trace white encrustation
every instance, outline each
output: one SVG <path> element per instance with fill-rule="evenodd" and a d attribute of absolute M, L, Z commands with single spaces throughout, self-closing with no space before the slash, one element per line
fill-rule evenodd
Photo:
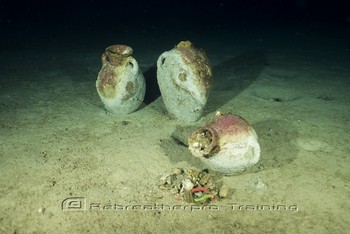
<path fill-rule="evenodd" d="M 174 49 L 165 52 L 160 55 L 157 61 L 157 78 L 161 94 L 165 105 L 170 115 L 180 120 L 187 122 L 193 122 L 198 120 L 202 116 L 203 110 L 207 102 L 208 97 L 211 85 L 212 73 L 208 58 L 203 50 L 195 48 L 189 41 L 181 41 Z"/>
<path fill-rule="evenodd" d="M 217 113 L 215 120 L 203 127 L 201 127 L 194 131 L 188 139 L 189 150 L 194 157 L 198 157 L 205 165 L 208 169 L 228 175 L 231 175 L 245 170 L 259 161 L 260 157 L 260 147 L 256 133 L 252 126 L 245 120 L 239 116 L 235 115 L 222 115 L 221 113 Z"/>

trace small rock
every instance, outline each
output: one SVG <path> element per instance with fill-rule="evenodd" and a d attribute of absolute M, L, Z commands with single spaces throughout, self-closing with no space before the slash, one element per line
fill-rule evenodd
<path fill-rule="evenodd" d="M 44 207 L 40 207 L 37 211 L 39 212 L 37 213 L 44 214 L 46 209 Z"/>
<path fill-rule="evenodd" d="M 123 126 L 125 126 L 129 124 L 131 122 L 123 120 L 122 122 L 121 122 Z"/>
<path fill-rule="evenodd" d="M 227 198 L 229 196 L 231 188 L 226 185 L 224 185 L 220 188 L 219 193 L 220 198 Z"/>

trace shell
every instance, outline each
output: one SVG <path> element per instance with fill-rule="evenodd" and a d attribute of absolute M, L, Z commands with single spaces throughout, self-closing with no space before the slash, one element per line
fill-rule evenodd
<path fill-rule="evenodd" d="M 159 185 L 162 189 L 170 189 L 172 188 L 174 183 L 176 179 L 173 175 L 166 175 L 168 176 L 163 176 L 160 178 Z"/>
<path fill-rule="evenodd" d="M 227 198 L 229 196 L 231 188 L 230 190 L 230 187 L 229 187 L 225 185 L 224 185 L 219 189 L 219 193 L 218 193 L 220 198 Z"/>
<path fill-rule="evenodd" d="M 172 170 L 173 174 L 168 175 L 160 177 L 159 186 L 162 189 L 170 189 L 176 194 L 178 198 L 182 198 L 184 201 L 192 203 L 193 202 L 199 203 L 204 202 L 210 202 L 213 197 L 216 199 L 221 197 L 218 196 L 219 192 L 219 188 L 221 187 L 222 183 L 217 177 L 216 175 L 212 174 L 205 170 L 200 171 L 197 169 L 192 167 L 185 169 L 179 168 L 175 168 Z M 204 200 L 200 198 L 209 194 L 212 195 L 207 199 Z"/>
<path fill-rule="evenodd" d="M 200 179 L 199 181 L 200 185 L 204 186 L 212 179 L 212 175 L 207 173 L 203 173 L 201 174 L 200 175 Z"/>
<path fill-rule="evenodd" d="M 172 172 L 174 175 L 179 175 L 183 173 L 184 171 L 180 168 L 174 168 L 173 167 Z"/>

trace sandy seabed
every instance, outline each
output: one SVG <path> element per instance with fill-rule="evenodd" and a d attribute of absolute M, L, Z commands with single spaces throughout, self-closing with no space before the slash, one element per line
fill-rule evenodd
<path fill-rule="evenodd" d="M 154 99 L 132 114 L 117 116 L 106 112 L 95 88 L 95 81 L 101 65 L 100 56 L 104 48 L 119 41 L 107 42 L 103 45 L 75 46 L 62 39 L 62 44 L 3 49 L 0 53 L 1 66 L 0 75 L 0 233 L 54 233 L 58 232 L 83 233 L 91 232 L 146 233 L 251 233 L 259 231 L 267 233 L 345 233 L 350 219 L 349 201 L 350 161 L 349 139 L 350 125 L 350 52 L 337 43 L 328 42 L 327 38 L 316 46 L 312 37 L 299 35 L 298 40 L 283 38 L 272 40 L 273 36 L 266 33 L 265 37 L 234 36 L 235 40 L 222 36 L 203 39 L 193 38 L 195 45 L 205 49 L 213 65 L 214 83 L 204 115 L 196 125 L 200 125 L 212 119 L 216 111 L 237 114 L 248 120 L 257 132 L 261 149 L 261 160 L 257 165 L 242 174 L 222 178 L 223 182 L 232 188 L 233 192 L 229 198 L 211 203 L 205 206 L 177 201 L 171 191 L 161 190 L 157 184 L 162 175 L 169 174 L 174 167 L 202 167 L 200 161 L 190 155 L 188 149 L 170 138 L 176 127 L 187 125 L 169 117 L 161 98 L 150 94 Z M 163 51 L 171 49 L 175 43 L 184 38 L 174 38 L 169 41 L 146 48 L 134 41 L 127 42 L 134 48 L 134 55 L 150 83 L 155 81 L 155 61 Z M 153 92 L 150 85 L 147 92 Z"/>

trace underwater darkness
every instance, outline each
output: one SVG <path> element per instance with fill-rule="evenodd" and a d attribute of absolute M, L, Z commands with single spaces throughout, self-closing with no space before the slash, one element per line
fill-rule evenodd
<path fill-rule="evenodd" d="M 170 49 L 181 40 L 190 40 L 197 46 L 206 50 L 205 43 L 220 48 L 221 41 L 230 41 L 230 34 L 233 39 L 242 34 L 242 41 L 232 41 L 232 45 L 239 45 L 250 40 L 253 46 L 249 49 L 254 50 L 254 43 L 264 43 L 276 45 L 280 43 L 288 46 L 287 38 L 302 35 L 310 35 L 310 40 L 304 45 L 294 45 L 298 47 L 303 46 L 318 50 L 336 45 L 338 49 L 349 52 L 350 24 L 350 12 L 346 1 L 318 1 L 314 0 L 274 1 L 247 0 L 241 1 L 224 0 L 220 1 L 188 1 L 184 0 L 170 1 L 144 1 L 140 0 L 118 1 L 99 1 L 95 0 L 79 1 L 18 1 L 0 1 L 0 53 L 6 54 L 0 54 L 0 80 L 9 79 L 2 75 L 1 70 L 8 67 L 8 63 L 23 63 L 30 67 L 34 64 L 39 64 L 45 61 L 58 59 L 54 63 L 61 63 L 57 55 L 63 51 L 81 50 L 91 57 L 96 58 L 94 70 L 95 78 L 100 66 L 99 57 L 106 47 L 113 44 L 127 44 L 133 48 L 135 57 L 139 59 L 137 53 L 147 54 L 151 51 L 158 55 L 164 51 Z M 142 67 L 146 79 L 147 89 L 145 100 L 146 104 L 150 103 L 160 95 L 155 78 L 156 67 Z M 8 55 L 12 52 L 22 54 L 18 59 L 8 60 Z M 34 50 L 38 52 L 36 58 L 31 55 Z M 327 40 L 318 41 L 321 36 Z"/>
<path fill-rule="evenodd" d="M 315 0 L 273 1 L 246 0 L 242 1 L 232 1 L 228 0 L 216 1 L 191 1 L 187 0 L 167 1 L 144 1 L 140 0 L 118 1 L 99 1 L 95 0 L 79 1 L 15 1 L 0 1 L 0 16 L 1 50 L 17 47 L 28 47 L 58 36 L 67 36 L 83 34 L 85 38 L 80 38 L 81 44 L 90 39 L 85 36 L 100 37 L 100 42 L 108 41 L 103 33 L 114 33 L 121 37 L 134 33 L 150 34 L 155 33 L 165 37 L 169 34 L 174 35 L 178 34 L 183 37 L 189 37 L 197 32 L 212 34 L 226 30 L 239 31 L 246 31 L 265 30 L 282 27 L 297 31 L 302 28 L 310 33 L 322 30 L 331 34 L 337 31 L 349 31 L 350 23 L 349 1 L 319 1 Z"/>

